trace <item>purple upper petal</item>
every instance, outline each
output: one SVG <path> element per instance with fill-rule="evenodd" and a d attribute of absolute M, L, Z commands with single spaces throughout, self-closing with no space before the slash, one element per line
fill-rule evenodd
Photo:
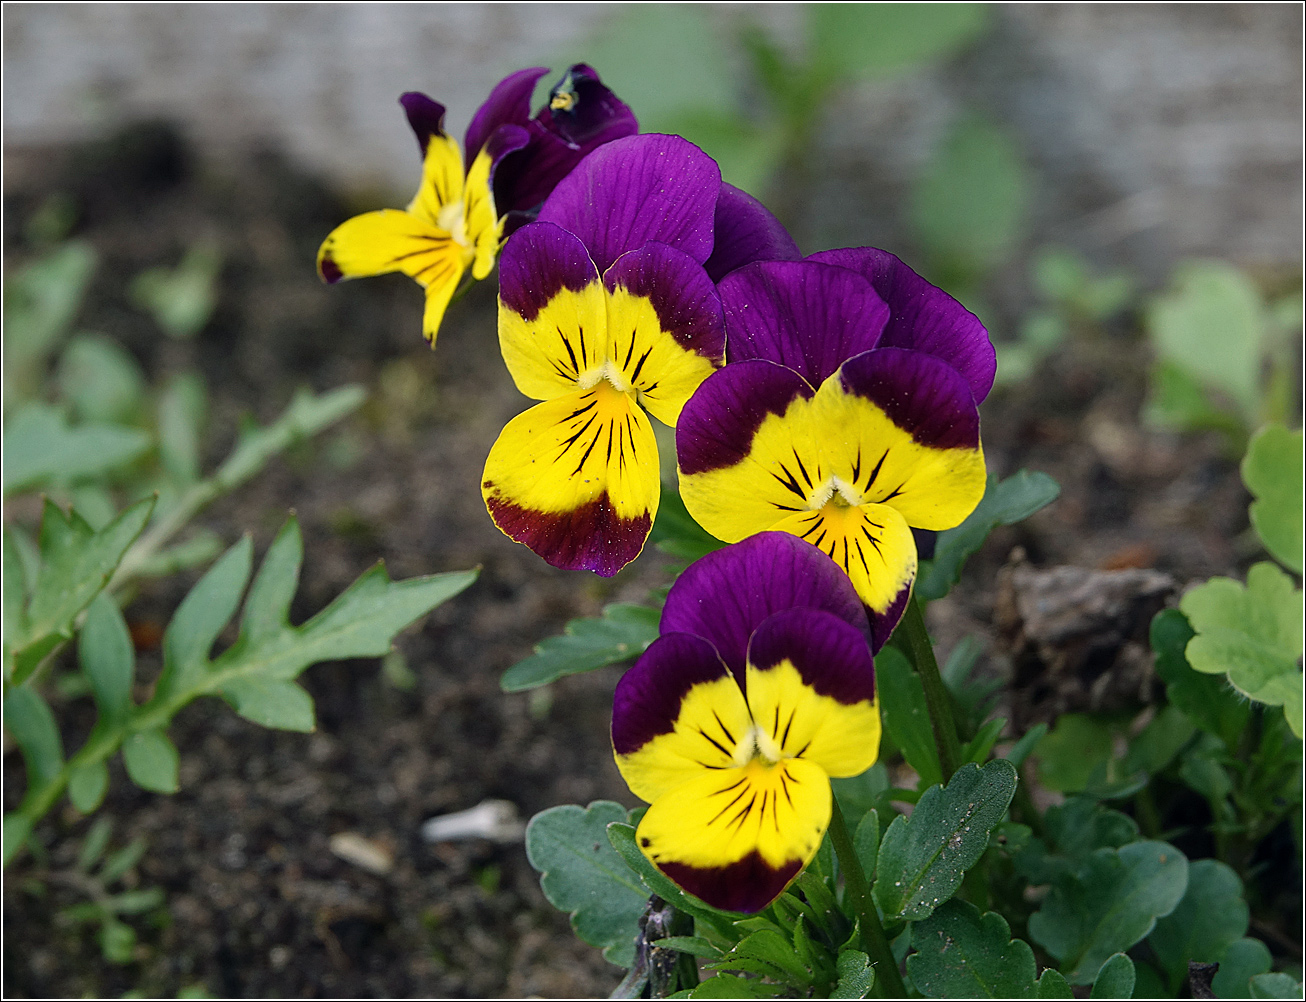
<path fill-rule="evenodd" d="M 701 264 L 711 253 L 713 237 L 713 214 L 720 186 L 720 171 L 714 161 L 691 143 L 679 137 L 652 134 L 632 136 L 605 144 L 589 155 L 552 191 L 537 218 L 558 224 L 581 238 L 600 271 L 605 271 L 622 254 L 655 240 L 679 249 Z"/>
<path fill-rule="evenodd" d="M 889 315 L 889 308 L 866 279 L 847 269 L 805 261 L 772 261 L 752 263 L 730 274 L 718 285 L 728 329 L 728 362 L 759 358 L 792 368 L 817 387 L 849 358 L 876 347 Z"/>
<path fill-rule="evenodd" d="M 678 466 L 683 475 L 692 475 L 735 465 L 747 456 L 755 433 L 769 414 L 782 415 L 797 397 L 810 399 L 815 391 L 796 371 L 775 363 L 754 359 L 727 365 L 704 380 L 685 405 L 676 426 L 676 445 Z"/>
<path fill-rule="evenodd" d="M 660 243 L 653 242 L 621 256 L 603 275 L 605 286 L 610 290 L 620 286 L 633 295 L 650 300 L 662 330 L 670 334 L 681 348 L 698 353 L 710 359 L 720 360 L 724 354 L 725 328 L 716 288 L 699 263 L 684 253 Z"/>
<path fill-rule="evenodd" d="M 690 633 L 710 641 L 739 680 L 743 678 L 749 638 L 762 622 L 775 613 L 795 608 L 824 610 L 863 632 L 868 630 L 865 612 L 846 574 L 824 552 L 788 533 L 764 532 L 709 554 L 689 566 L 671 588 L 661 617 L 661 633 Z"/>
<path fill-rule="evenodd" d="M 866 277 L 889 306 L 890 317 L 879 343 L 880 347 L 906 348 L 938 356 L 963 374 L 969 383 L 976 403 L 982 402 L 991 388 L 996 370 L 996 355 L 987 331 L 981 322 L 955 299 L 922 278 L 893 254 L 873 248 L 849 248 L 818 253 L 807 259 L 851 269 Z"/>
<path fill-rule="evenodd" d="M 894 348 L 880 348 L 847 361 L 840 370 L 840 381 L 845 392 L 865 398 L 877 405 L 898 427 L 909 433 L 918 444 L 934 449 L 977 448 L 979 444 L 979 415 L 967 381 L 959 372 L 937 357 L 923 352 Z"/>
<path fill-rule="evenodd" d="M 431 136 L 444 136 L 443 121 L 446 107 L 419 92 L 405 92 L 399 99 L 411 127 L 416 135 L 422 157 L 425 158 Z"/>
<path fill-rule="evenodd" d="M 571 66 L 558 83 L 551 89 L 548 102 L 536 117 L 540 124 L 571 146 L 580 149 L 592 149 L 599 145 L 638 132 L 638 124 L 633 112 L 604 85 L 596 72 L 587 64 L 579 63 Z"/>
<path fill-rule="evenodd" d="M 819 694 L 848 705 L 875 699 L 874 662 L 864 632 L 851 626 L 843 619 L 828 612 L 806 608 L 784 610 L 767 618 L 754 630 L 748 648 L 748 662 L 754 669 L 766 670 L 788 659 L 804 682 Z"/>
<path fill-rule="evenodd" d="M 469 164 L 495 131 L 503 125 L 513 125 L 525 128 L 530 120 L 530 103 L 536 83 L 549 69 L 542 67 L 519 70 L 505 78 L 496 85 L 487 99 L 476 112 L 466 132 L 464 147 Z"/>
<path fill-rule="evenodd" d="M 683 698 L 695 685 L 720 679 L 729 674 L 719 655 L 711 643 L 699 636 L 682 633 L 663 633 L 622 677 L 614 693 L 611 730 L 614 749 L 618 755 L 632 754 L 657 735 L 673 731 Z"/>
<path fill-rule="evenodd" d="M 716 204 L 714 216 L 714 243 L 711 255 L 705 264 L 705 269 L 715 282 L 719 282 L 729 273 L 749 263 L 765 260 L 798 260 L 801 256 L 798 247 L 788 232 L 762 203 L 739 188 L 723 183 Z"/>
<path fill-rule="evenodd" d="M 584 247 L 575 236 L 553 224 L 536 222 L 523 227 L 506 243 L 499 260 L 500 282 L 500 296 L 503 306 L 519 314 L 528 322 L 533 320 L 544 306 L 563 289 L 579 292 L 599 277 Z"/>

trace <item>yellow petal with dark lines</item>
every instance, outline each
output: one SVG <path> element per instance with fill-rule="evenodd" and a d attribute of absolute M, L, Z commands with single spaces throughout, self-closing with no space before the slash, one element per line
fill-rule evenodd
<path fill-rule="evenodd" d="M 427 138 L 422 180 L 417 192 L 407 210 L 434 225 L 450 228 L 449 216 L 455 206 L 457 216 L 461 217 L 464 186 L 464 175 L 462 154 L 457 141 L 447 134 L 434 133 Z"/>
<path fill-rule="evenodd" d="M 468 240 L 474 248 L 474 258 L 471 266 L 473 277 L 477 280 L 485 279 L 493 268 L 498 251 L 502 223 L 497 219 L 490 181 L 490 174 L 493 163 L 490 154 L 483 149 L 473 161 L 465 182 L 464 199 L 464 223 Z"/>
<path fill-rule="evenodd" d="M 594 281 L 578 291 L 563 287 L 529 320 L 501 302 L 498 317 L 499 342 L 505 363 L 518 389 L 526 396 L 539 400 L 546 400 L 575 391 L 584 378 L 602 369 L 606 358 L 606 294 L 596 275 Z"/>

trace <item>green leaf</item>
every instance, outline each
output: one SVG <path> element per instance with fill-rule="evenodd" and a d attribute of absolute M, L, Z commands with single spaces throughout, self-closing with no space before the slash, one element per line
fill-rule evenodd
<path fill-rule="evenodd" d="M 922 562 L 914 590 L 916 595 L 927 601 L 944 597 L 959 580 L 962 567 L 969 556 L 979 550 L 995 526 L 1015 524 L 1056 500 L 1060 492 L 1060 485 L 1045 473 L 1022 470 L 1001 481 L 994 473 L 988 476 L 986 491 L 978 506 L 959 526 L 939 533 L 932 561 Z"/>
<path fill-rule="evenodd" d="M 762 974 L 795 987 L 806 988 L 812 984 L 811 973 L 787 938 L 774 930 L 760 930 L 752 933 L 736 944 L 726 957 L 712 965 L 715 970 L 739 970 Z"/>
<path fill-rule="evenodd" d="M 674 936 L 654 941 L 650 944 L 663 949 L 673 950 L 699 957 L 716 960 L 724 956 L 723 951 L 704 938 L 693 936 Z"/>
<path fill-rule="evenodd" d="M 877 863 L 880 838 L 880 826 L 878 812 L 872 808 L 864 816 L 855 831 L 853 839 L 854 849 L 867 881 L 873 881 Z"/>
<path fill-rule="evenodd" d="M 1279 561 L 1300 576 L 1303 572 L 1303 435 L 1301 431 L 1291 432 L 1281 425 L 1272 424 L 1262 428 L 1253 435 L 1241 465 L 1242 480 L 1255 498 L 1249 509 L 1250 519 L 1267 550 Z"/>
<path fill-rule="evenodd" d="M 1303 995 L 1302 984 L 1288 974 L 1282 973 L 1258 974 L 1250 979 L 1251 998 L 1282 999 L 1301 999 Z"/>
<path fill-rule="evenodd" d="M 1158 918 L 1170 914 L 1186 892 L 1188 864 L 1183 854 L 1165 842 L 1137 841 L 1117 849 L 1101 848 L 1086 858 L 1074 871 L 1058 877 L 1039 909 L 1028 921 L 1029 936 L 1056 958 L 1072 984 L 1090 984 L 1110 955 L 1127 950 L 1150 933 Z"/>
<path fill-rule="evenodd" d="M 947 900 L 958 888 L 965 870 L 975 863 L 988 845 L 989 832 L 1001 820 L 1016 790 L 1016 769 L 1004 760 L 995 760 L 982 768 L 969 763 L 956 772 L 946 788 L 933 786 L 922 795 L 910 819 L 903 816 L 896 817 L 883 837 L 879 852 L 874 897 L 887 919 L 919 920 L 928 917 L 941 901 Z"/>
<path fill-rule="evenodd" d="M 1075 996 L 1064 976 L 1054 969 L 1050 968 L 1044 970 L 1037 984 L 1035 997 L 1041 999 L 1073 999 Z"/>
<path fill-rule="evenodd" d="M 105 908 L 121 915 L 134 915 L 155 909 L 163 905 L 166 899 L 163 889 L 159 887 L 152 887 L 146 889 L 126 892 L 112 896 L 105 901 Z"/>
<path fill-rule="evenodd" d="M 1154 617 L 1150 629 L 1150 643 L 1156 655 L 1156 672 L 1166 684 L 1168 699 L 1199 726 L 1218 737 L 1232 750 L 1246 726 L 1250 711 L 1250 704 L 1236 693 L 1225 679 L 1197 672 L 1189 665 L 1185 653 L 1186 646 L 1195 634 L 1183 613 L 1176 609 L 1164 609 Z"/>
<path fill-rule="evenodd" d="M 133 577 L 166 577 L 210 562 L 224 550 L 223 540 L 215 532 L 202 528 L 193 529 L 191 536 L 183 542 L 167 547 L 147 557 L 135 565 Z"/>
<path fill-rule="evenodd" d="M 1136 977 L 1134 965 L 1131 959 L 1123 953 L 1115 953 L 1102 966 L 1093 984 L 1089 995 L 1089 999 L 1128 999 L 1133 997 Z"/>
<path fill-rule="evenodd" d="M 880 798 L 890 787 L 887 769 L 884 764 L 885 755 L 881 751 L 880 760 L 862 773 L 853 777 L 831 779 L 832 790 L 849 824 L 864 817 L 866 812 L 877 805 Z"/>
<path fill-rule="evenodd" d="M 784 991 L 783 987 L 724 973 L 720 973 L 706 979 L 689 991 L 686 997 L 692 999 L 728 999 L 751 998 L 771 998 L 781 995 Z"/>
<path fill-rule="evenodd" d="M 315 731 L 314 705 L 311 696 L 294 682 L 253 678 L 236 680 L 223 686 L 221 691 L 239 715 L 265 727 L 304 732 Z"/>
<path fill-rule="evenodd" d="M 73 805 L 85 815 L 97 810 L 107 793 L 110 777 L 107 767 L 103 761 L 83 763 L 73 768 L 69 775 L 68 788 L 69 797 Z"/>
<path fill-rule="evenodd" d="M 638 605 L 619 603 L 606 606 L 601 618 L 580 618 L 567 623 L 564 635 L 548 638 L 536 645 L 536 653 L 510 667 L 501 679 L 501 688 L 506 692 L 522 691 L 550 683 L 566 675 L 584 672 L 638 657 L 657 637 L 661 611 Z"/>
<path fill-rule="evenodd" d="M 1218 960 L 1220 967 L 1213 978 L 1212 987 L 1217 997 L 1223 999 L 1252 998 L 1251 979 L 1255 976 L 1269 972 L 1272 966 L 1272 958 L 1269 950 L 1262 941 L 1252 938 L 1240 938 L 1227 946 Z"/>
<path fill-rule="evenodd" d="M 15 686 L 6 693 L 3 702 L 3 717 L 5 727 L 21 749 L 26 770 L 28 797 L 55 779 L 62 769 L 64 760 L 62 742 L 56 721 L 49 707 L 39 694 L 27 687 Z"/>
<path fill-rule="evenodd" d="M 1014 860 L 1017 871 L 1034 884 L 1050 883 L 1063 873 L 1072 872 L 1093 852 L 1102 848 L 1118 848 L 1136 840 L 1139 834 L 1138 824 L 1126 814 L 1105 807 L 1092 798 L 1085 796 L 1070 796 L 1062 804 L 1049 807 L 1044 818 L 1046 841 L 1033 837 L 1027 847 L 1017 853 Z"/>
<path fill-rule="evenodd" d="M 662 491 L 657 514 L 649 539 L 663 552 L 679 559 L 691 562 L 726 545 L 723 541 L 715 538 L 700 526 L 688 512 L 678 492 L 664 484 Z"/>
<path fill-rule="evenodd" d="M 177 339 L 190 339 L 205 326 L 217 302 L 217 281 L 223 264 L 220 249 L 210 240 L 201 240 L 192 245 L 176 268 L 156 267 L 139 274 L 129 286 L 129 294 L 137 306 L 150 313 L 166 334 Z"/>
<path fill-rule="evenodd" d="M 83 334 L 73 339 L 65 350 L 60 360 L 58 380 L 62 397 L 71 404 L 74 413 L 80 421 L 105 422 L 131 421 L 139 410 L 145 391 L 145 381 L 139 365 L 131 354 L 114 341 L 99 335 Z"/>
<path fill-rule="evenodd" d="M 1147 315 L 1147 328 L 1159 359 L 1170 362 L 1205 386 L 1226 395 L 1239 407 L 1246 421 L 1257 420 L 1261 358 L 1265 323 L 1264 308 L 1254 284 L 1239 268 L 1221 261 L 1192 261 L 1179 265 L 1174 274 L 1171 289 L 1154 301 Z"/>
<path fill-rule="evenodd" d="M 1125 771 L 1143 770 L 1150 774 L 1158 773 L 1168 765 L 1188 742 L 1196 731 L 1195 725 L 1181 709 L 1173 705 L 1162 708 L 1131 743 L 1124 762 Z"/>
<path fill-rule="evenodd" d="M 1184 649 L 1189 664 L 1198 671 L 1210 674 L 1227 674 L 1230 683 L 1247 697 L 1269 705 L 1283 705 L 1295 735 L 1302 737 L 1302 672 L 1297 663 L 1303 651 L 1302 592 L 1294 586 L 1290 578 L 1275 565 L 1265 561 L 1250 568 L 1246 586 L 1229 578 L 1216 577 L 1184 594 L 1179 606 L 1197 634 Z"/>
<path fill-rule="evenodd" d="M 25 845 L 33 827 L 33 822 L 26 817 L 13 812 L 4 816 L 3 821 L 3 864 L 6 868 L 11 861 Z"/>
<path fill-rule="evenodd" d="M 148 449 L 151 443 L 150 436 L 143 431 L 118 425 L 98 423 L 69 426 L 64 415 L 58 409 L 42 403 L 33 403 L 24 407 L 8 421 L 3 433 L 3 491 L 5 496 L 50 484 L 61 484 L 99 475 L 136 459 Z"/>
<path fill-rule="evenodd" d="M 296 591 L 303 558 L 303 546 L 297 518 L 292 514 L 270 546 L 250 589 L 241 625 L 241 637 L 246 644 L 256 646 L 275 638 L 290 629 L 289 612 Z"/>
<path fill-rule="evenodd" d="M 162 793 L 175 793 L 178 788 L 178 773 L 179 757 L 176 748 L 162 730 L 149 730 L 133 734 L 124 741 L 122 747 L 124 761 L 129 776 L 136 784 L 144 789 Z"/>
<path fill-rule="evenodd" d="M 734 940 L 739 933 L 733 928 L 732 919 L 744 917 L 737 914 L 716 909 L 697 898 L 685 892 L 656 868 L 639 849 L 635 840 L 635 827 L 629 823 L 614 824 L 607 827 L 607 837 L 612 847 L 643 883 L 644 890 L 656 895 L 679 910 L 709 924 L 728 940 Z"/>
<path fill-rule="evenodd" d="M 976 734 L 974 738 L 964 746 L 962 750 L 963 760 L 982 765 L 987 758 L 1007 722 L 1006 718 L 996 718 L 985 723 Z"/>
<path fill-rule="evenodd" d="M 541 888 L 552 905 L 569 914 L 574 932 L 585 942 L 603 949 L 604 957 L 618 966 L 630 967 L 634 961 L 638 921 L 649 899 L 644 886 L 609 843 L 608 824 L 625 822 L 626 810 L 612 801 L 595 801 L 586 809 L 573 804 L 555 807 L 536 815 L 527 826 L 526 851 L 531 865 L 540 873 Z"/>
<path fill-rule="evenodd" d="M 90 684 L 101 719 L 110 725 L 124 721 L 130 710 L 134 668 L 134 650 L 128 629 L 116 602 L 102 591 L 90 605 L 78 641 L 79 663 Z"/>
<path fill-rule="evenodd" d="M 1249 922 L 1249 908 L 1243 897 L 1242 883 L 1233 869 L 1218 860 L 1204 859 L 1190 863 L 1186 893 L 1173 912 L 1159 920 L 1147 940 L 1168 975 L 1171 990 L 1177 993 L 1188 973 L 1188 961 L 1217 962 L 1227 948 L 1246 933 Z"/>
<path fill-rule="evenodd" d="M 64 244 L 9 276 L 4 289 L 4 332 L 5 389 L 22 397 L 35 392 L 44 361 L 75 319 L 96 266 L 96 254 L 88 243 L 73 240 Z"/>
<path fill-rule="evenodd" d="M 1038 723 L 1016 742 L 1010 750 L 1003 757 L 1019 768 L 1048 731 L 1047 723 Z"/>
<path fill-rule="evenodd" d="M 94 822 L 88 831 L 78 855 L 77 868 L 88 873 L 102 857 L 107 846 L 112 832 L 113 824 L 109 818 L 101 817 Z"/>
<path fill-rule="evenodd" d="M 201 439 L 207 406 L 206 391 L 202 377 L 197 372 L 182 372 L 173 377 L 160 396 L 157 407 L 160 460 L 166 472 L 180 486 L 188 486 L 198 480 L 200 475 Z"/>
<path fill-rule="evenodd" d="M 129 963 L 133 958 L 137 939 L 135 931 L 128 925 L 113 918 L 106 918 L 101 927 L 97 937 L 105 960 L 111 963 L 120 964 Z"/>
<path fill-rule="evenodd" d="M 844 950 L 839 955 L 837 961 L 837 984 L 828 996 L 833 999 L 861 999 L 869 997 L 875 981 L 874 970 L 867 955 L 857 950 Z"/>
<path fill-rule="evenodd" d="M 1032 949 L 1025 941 L 1012 939 L 1008 923 L 1001 915 L 991 912 L 982 915 L 974 905 L 960 899 L 952 899 L 937 908 L 931 916 L 912 926 L 912 944 L 917 952 L 907 958 L 906 965 L 913 984 L 924 996 L 935 998 L 1030 998 L 1034 996 L 1036 967 Z"/>
<path fill-rule="evenodd" d="M 1150 375 L 1149 395 L 1142 413 L 1145 423 L 1159 427 L 1183 431 L 1217 430 L 1223 432 L 1237 443 L 1246 435 L 1244 421 L 1233 403 L 1213 400 L 1196 377 L 1176 363 L 1162 359 L 1155 364 Z"/>
<path fill-rule="evenodd" d="M 1113 732 L 1104 722 L 1085 714 L 1063 714 L 1057 721 L 1055 728 L 1039 741 L 1033 752 L 1038 762 L 1039 777 L 1045 787 L 1063 792 L 1077 792 L 1085 789 L 1095 769 L 1111 759 L 1113 747 Z"/>
<path fill-rule="evenodd" d="M 106 886 L 117 880 L 138 864 L 143 857 L 147 846 L 145 839 L 138 837 L 126 846 L 112 853 L 105 862 L 98 875 L 99 880 Z"/>
<path fill-rule="evenodd" d="M 903 653 L 895 646 L 887 645 L 876 656 L 876 681 L 884 728 L 893 742 L 902 752 L 908 763 L 920 776 L 920 787 L 925 788 L 941 783 L 942 775 L 922 682 Z"/>
<path fill-rule="evenodd" d="M 964 114 L 955 121 L 916 184 L 911 196 L 911 216 L 918 238 L 943 269 L 969 276 L 982 275 L 1009 258 L 1022 234 L 1032 185 L 1018 147 L 1001 128 L 978 114 Z"/>
<path fill-rule="evenodd" d="M 933 5 L 893 3 L 867 5 L 820 3 L 805 6 L 812 63 L 816 71 L 829 78 L 884 75 L 928 61 L 947 58 L 970 44 L 989 24 L 991 12 L 982 4 L 953 4 Z"/>

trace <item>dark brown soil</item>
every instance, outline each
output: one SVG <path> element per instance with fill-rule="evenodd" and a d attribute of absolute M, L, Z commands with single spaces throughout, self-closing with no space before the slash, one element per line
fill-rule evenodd
<path fill-rule="evenodd" d="M 89 931 L 58 924 L 54 913 L 79 899 L 55 881 L 32 893 L 42 869 L 27 855 L 5 875 L 5 996 L 173 995 L 189 984 L 226 996 L 592 996 L 610 993 L 621 974 L 571 935 L 566 919 L 545 902 L 520 844 L 424 844 L 417 833 L 422 820 L 497 797 L 516 803 L 523 817 L 555 804 L 609 798 L 635 804 L 613 767 L 606 731 L 616 668 L 570 678 L 535 696 L 499 693 L 500 673 L 574 615 L 592 614 L 613 597 L 639 600 L 668 578 L 664 558 L 651 551 L 612 581 L 552 569 L 493 529 L 477 491 L 481 464 L 501 426 L 524 405 L 497 358 L 493 283 L 484 283 L 453 307 L 433 353 L 419 339 L 420 292 L 401 276 L 323 288 L 312 271 L 316 246 L 329 229 L 356 210 L 270 155 L 220 175 L 198 168 L 167 130 L 142 130 L 94 148 L 9 158 L 5 246 L 21 246 L 20 222 L 52 190 L 71 193 L 80 209 L 76 234 L 92 241 L 104 260 L 81 324 L 121 339 L 154 377 L 198 364 L 213 394 L 211 463 L 226 453 L 241 411 L 271 420 L 301 383 L 321 390 L 356 380 L 371 391 L 363 412 L 317 442 L 299 447 L 198 520 L 230 542 L 250 531 L 260 553 L 293 507 L 304 526 L 306 558 L 296 616 L 311 615 L 379 557 L 396 578 L 481 565 L 479 582 L 400 638 L 399 646 L 417 678 L 410 692 L 394 687 L 373 660 L 317 665 L 303 677 L 318 707 L 318 731 L 311 735 L 270 732 L 243 721 L 217 700 L 190 706 L 171 731 L 181 752 L 181 793 L 168 797 L 140 792 L 115 764 L 111 791 L 100 813 L 113 819 L 117 841 L 143 835 L 150 845 L 134 879 L 168 893 L 163 922 L 138 921 L 138 960 L 121 967 L 104 962 Z M 930 612 L 945 651 L 967 631 L 989 635 L 995 574 L 1018 543 L 1036 565 L 1153 566 L 1184 580 L 1234 570 L 1253 553 L 1240 547 L 1248 500 L 1218 440 L 1158 435 L 1138 428 L 1146 356 L 1132 325 L 1068 345 L 1029 384 L 994 396 L 985 406 L 985 441 L 991 467 L 1006 475 L 1021 466 L 1048 471 L 1063 485 L 1062 499 L 1021 526 L 1000 530 L 971 562 L 961 589 Z M 192 344 L 168 341 L 128 302 L 124 286 L 143 268 L 174 261 L 201 234 L 217 239 L 226 257 L 220 305 L 211 323 Z M 37 829 L 53 870 L 68 869 L 91 822 L 65 804 Z M 148 586 L 128 611 L 135 624 L 164 624 L 196 573 Z M 358 832 L 394 855 L 389 875 L 375 876 L 331 853 L 332 834 Z M 91 724 L 83 702 L 56 706 L 72 749 Z M 23 791 L 19 756 L 5 754 L 5 804 L 11 808 Z M 158 670 L 157 648 L 139 656 L 144 679 Z"/>

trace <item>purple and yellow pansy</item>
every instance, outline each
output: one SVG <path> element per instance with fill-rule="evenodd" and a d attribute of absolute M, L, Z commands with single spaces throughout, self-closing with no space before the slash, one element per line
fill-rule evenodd
<path fill-rule="evenodd" d="M 481 486 L 488 509 L 498 528 L 554 565 L 611 575 L 639 554 L 655 517 L 660 493 L 658 450 L 647 412 L 673 427 L 689 395 L 724 361 L 724 326 L 715 285 L 703 267 L 712 251 L 715 210 L 721 184 L 717 164 L 679 136 L 641 135 L 615 141 L 592 153 L 552 192 L 535 221 L 519 229 L 504 246 L 500 269 L 499 339 L 504 361 L 522 394 L 541 401 L 508 423 L 489 453 Z"/>
<path fill-rule="evenodd" d="M 819 549 L 785 533 L 763 533 L 708 555 L 689 567 L 669 592 L 661 622 L 661 634 L 619 682 L 614 698 L 612 737 L 617 765 L 634 794 L 651 804 L 637 828 L 636 842 L 654 865 L 683 888 L 717 908 L 754 913 L 771 903 L 814 857 L 831 817 L 831 778 L 858 775 L 875 762 L 881 736 L 866 613 L 845 574 Z"/>
<path fill-rule="evenodd" d="M 327 283 L 399 271 L 413 278 L 427 291 L 422 333 L 433 344 L 451 298 L 468 270 L 479 281 L 492 271 L 504 231 L 528 219 L 562 178 L 599 145 L 637 132 L 637 122 L 628 108 L 613 96 L 589 67 L 577 63 L 552 90 L 547 105 L 532 119 L 529 104 L 536 82 L 548 69 L 524 69 L 502 80 L 475 115 L 465 135 L 468 169 L 456 141 L 443 130 L 444 106 L 415 91 L 399 98 L 418 141 L 423 161 L 423 175 L 417 194 L 405 210 L 382 209 L 347 220 L 328 235 L 318 252 L 318 272 Z"/>
<path fill-rule="evenodd" d="M 916 574 L 917 556 L 911 528 L 942 530 L 959 524 L 984 496 L 985 476 L 977 404 L 993 383 L 994 353 L 983 326 L 953 299 L 927 283 L 896 258 L 879 250 L 832 251 L 808 260 L 756 262 L 728 274 L 718 286 L 727 323 L 729 364 L 705 381 L 685 407 L 676 431 L 681 494 L 688 510 L 707 531 L 730 543 L 770 528 L 791 533 L 818 546 L 844 568 L 870 614 L 875 649 L 882 645 L 900 618 Z"/>

